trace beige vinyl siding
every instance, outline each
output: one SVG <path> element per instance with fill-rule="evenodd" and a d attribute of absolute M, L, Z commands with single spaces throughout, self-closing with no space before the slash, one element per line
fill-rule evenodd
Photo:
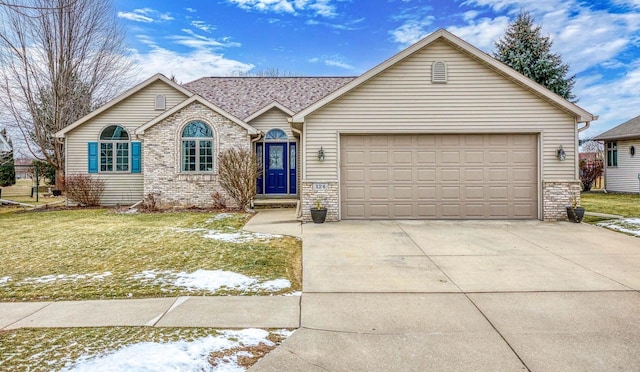
<path fill-rule="evenodd" d="M 621 140 L 617 141 L 617 167 L 607 167 L 605 177 L 606 191 L 640 193 L 640 181 L 637 176 L 640 172 L 640 140 Z M 631 157 L 630 150 L 630 146 L 635 146 L 635 156 Z M 605 166 L 606 162 L 606 146 L 605 148 Z"/>
<path fill-rule="evenodd" d="M 247 123 L 249 124 L 258 130 L 264 132 L 265 136 L 270 129 L 278 128 L 283 130 L 287 135 L 292 142 L 295 139 L 289 125 L 288 120 L 289 115 L 277 108 L 273 108 Z"/>
<path fill-rule="evenodd" d="M 307 169 L 305 175 L 305 180 L 338 180 L 338 163 L 339 133 L 451 133 L 540 133 L 542 148 L 542 176 L 544 180 L 576 180 L 576 127 L 574 117 L 488 67 L 445 41 L 438 40 L 394 65 L 306 118 L 305 127 Z M 431 65 L 436 59 L 447 63 L 449 81 L 445 84 L 432 84 L 431 79 Z M 556 150 L 562 144 L 567 154 L 567 159 L 563 163 L 556 159 Z M 322 145 L 327 159 L 321 164 L 317 159 L 317 151 Z"/>
<path fill-rule="evenodd" d="M 188 98 L 183 94 L 161 81 L 156 81 L 113 107 L 97 116 L 86 123 L 66 134 L 66 174 L 86 174 L 88 170 L 87 143 L 98 141 L 101 130 L 109 125 L 118 124 L 126 128 L 131 139 L 135 140 L 135 129 L 166 111 L 164 110 L 155 110 L 155 97 L 159 94 L 164 94 L 166 98 L 166 106 L 167 110 Z M 102 201 L 103 205 L 132 204 L 142 199 L 143 193 L 143 174 L 121 173 L 98 173 L 97 176 L 105 180 L 105 190 Z M 143 162 L 146 154 L 142 153 Z"/>

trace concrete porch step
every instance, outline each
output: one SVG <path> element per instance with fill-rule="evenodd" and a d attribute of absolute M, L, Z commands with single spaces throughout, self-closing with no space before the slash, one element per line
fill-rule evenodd
<path fill-rule="evenodd" d="M 260 209 L 283 208 L 296 208 L 299 201 L 299 199 L 295 198 L 273 198 L 265 199 L 261 198 L 254 200 L 254 205 L 255 209 Z"/>

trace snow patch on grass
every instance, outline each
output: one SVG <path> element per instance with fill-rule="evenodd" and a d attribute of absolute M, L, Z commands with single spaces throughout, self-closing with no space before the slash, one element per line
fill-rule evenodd
<path fill-rule="evenodd" d="M 138 280 L 147 281 L 184 288 L 190 290 L 198 291 L 203 290 L 214 292 L 221 289 L 230 289 L 242 291 L 249 291 L 262 290 L 270 292 L 276 292 L 291 287 L 291 282 L 286 279 L 277 279 L 262 282 L 257 278 L 247 276 L 234 272 L 219 270 L 204 270 L 200 269 L 191 273 L 166 271 L 147 270 L 133 276 L 132 278 Z"/>
<path fill-rule="evenodd" d="M 105 272 L 103 273 L 73 274 L 66 274 L 48 275 L 37 277 L 30 277 L 26 278 L 16 284 L 44 284 L 56 282 L 71 282 L 88 279 L 89 280 L 100 280 L 113 274 L 110 272 Z M 4 284 L 3 280 L 0 280 L 0 284 Z"/>
<path fill-rule="evenodd" d="M 597 225 L 602 227 L 640 237 L 640 218 L 626 218 L 628 219 L 611 220 L 598 223 Z"/>
<path fill-rule="evenodd" d="M 269 332 L 259 329 L 246 329 L 237 331 L 223 331 L 218 335 L 199 338 L 190 342 L 180 341 L 161 343 L 146 342 L 133 344 L 123 347 L 113 352 L 101 355 L 87 355 L 83 356 L 63 369 L 63 371 L 129 371 L 133 372 L 148 371 L 245 371 L 237 362 L 238 353 L 218 361 L 215 367 L 209 363 L 209 355 L 213 352 L 226 350 L 243 346 L 253 346 L 263 343 L 267 345 L 275 345 L 267 338 Z M 287 338 L 292 332 L 284 330 L 279 333 Z"/>
<path fill-rule="evenodd" d="M 5 277 L 0 277 L 0 285 L 6 284 L 7 283 L 11 280 L 11 276 L 3 276 Z"/>
<path fill-rule="evenodd" d="M 211 223 L 215 221 L 219 221 L 225 219 L 230 218 L 234 216 L 234 214 L 230 213 L 219 213 L 212 218 L 206 221 L 207 223 Z"/>
<path fill-rule="evenodd" d="M 177 232 L 187 233 L 200 232 L 204 232 L 203 238 L 232 243 L 244 243 L 256 240 L 266 240 L 283 237 L 282 235 L 263 233 L 257 233 L 245 231 L 233 231 L 227 232 L 213 229 L 199 228 L 174 228 L 173 230 Z"/>

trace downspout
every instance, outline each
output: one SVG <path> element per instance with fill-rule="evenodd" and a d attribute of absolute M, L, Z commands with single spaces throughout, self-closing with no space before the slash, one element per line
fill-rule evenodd
<path fill-rule="evenodd" d="M 291 131 L 299 135 L 299 143 L 298 147 L 301 155 L 304 148 L 303 145 L 303 138 L 302 131 L 295 128 L 291 125 L 291 121 L 289 121 Z M 302 218 L 301 201 L 300 195 L 302 190 L 301 191 L 300 185 L 297 185 L 297 189 L 299 192 L 299 196 L 296 211 L 296 218 Z M 299 158 L 298 161 L 298 177 L 302 177 L 302 169 L 300 169 L 302 164 L 302 163 Z M 296 178 L 296 182 L 298 181 Z"/>

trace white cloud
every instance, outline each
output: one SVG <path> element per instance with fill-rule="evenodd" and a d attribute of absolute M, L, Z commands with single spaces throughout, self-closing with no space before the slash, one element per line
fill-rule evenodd
<path fill-rule="evenodd" d="M 197 10 L 193 8 L 188 7 L 184 9 L 186 10 L 186 11 L 190 13 L 195 13 Z"/>
<path fill-rule="evenodd" d="M 401 47 L 405 47 L 418 41 L 427 35 L 432 31 L 427 28 L 432 25 L 435 19 L 435 16 L 426 16 L 418 19 L 409 19 L 399 27 L 389 32 L 390 33 L 394 42 L 399 43 Z"/>
<path fill-rule="evenodd" d="M 191 21 L 190 23 L 192 26 L 197 28 L 205 32 L 209 32 L 215 29 L 215 27 L 203 21 L 197 20 L 195 21 Z"/>
<path fill-rule="evenodd" d="M 139 22 L 150 23 L 154 21 L 152 18 L 145 16 L 144 15 L 132 12 L 118 12 L 117 15 L 118 18 L 127 19 L 133 21 Z"/>
<path fill-rule="evenodd" d="M 186 29 L 181 30 L 187 35 L 173 35 L 168 37 L 168 39 L 173 41 L 178 44 L 181 45 L 196 49 L 216 49 L 230 47 L 238 47 L 242 44 L 235 42 L 231 42 L 229 38 L 227 37 L 217 40 L 217 39 L 198 34 L 192 30 Z"/>
<path fill-rule="evenodd" d="M 342 61 L 338 60 L 331 59 L 327 59 L 326 61 L 325 59 L 325 64 L 328 66 L 338 67 L 343 69 L 352 70 L 355 68 L 351 65 Z"/>
<path fill-rule="evenodd" d="M 130 57 L 135 65 L 137 66 L 141 76 L 149 77 L 156 73 L 162 73 L 166 76 L 170 76 L 175 75 L 178 81 L 185 83 L 194 80 L 203 76 L 229 76 L 234 74 L 247 72 L 255 67 L 254 65 L 231 59 L 225 58 L 223 54 L 216 53 L 206 49 L 198 49 L 189 53 L 180 53 L 167 49 L 159 47 L 154 47 L 149 52 L 141 53 L 137 51 L 133 51 Z"/>
<path fill-rule="evenodd" d="M 175 19 L 168 13 L 162 13 L 156 10 L 149 8 L 138 8 L 140 9 L 135 9 L 131 12 L 118 12 L 117 15 L 118 18 L 126 19 L 137 22 L 149 23 L 156 22 L 165 22 L 170 21 Z"/>
<path fill-rule="evenodd" d="M 298 14 L 302 12 L 306 12 L 318 16 L 329 18 L 336 16 L 336 6 L 331 2 L 334 0 L 226 0 L 230 3 L 234 4 L 243 9 L 250 10 L 255 10 L 263 12 L 272 12 L 279 13 Z"/>
<path fill-rule="evenodd" d="M 318 63 L 322 62 L 325 65 L 331 67 L 337 67 L 342 69 L 354 71 L 355 70 L 354 66 L 348 63 L 343 56 L 337 55 L 328 56 L 324 55 L 320 57 L 313 57 L 308 59 L 308 63 Z"/>

